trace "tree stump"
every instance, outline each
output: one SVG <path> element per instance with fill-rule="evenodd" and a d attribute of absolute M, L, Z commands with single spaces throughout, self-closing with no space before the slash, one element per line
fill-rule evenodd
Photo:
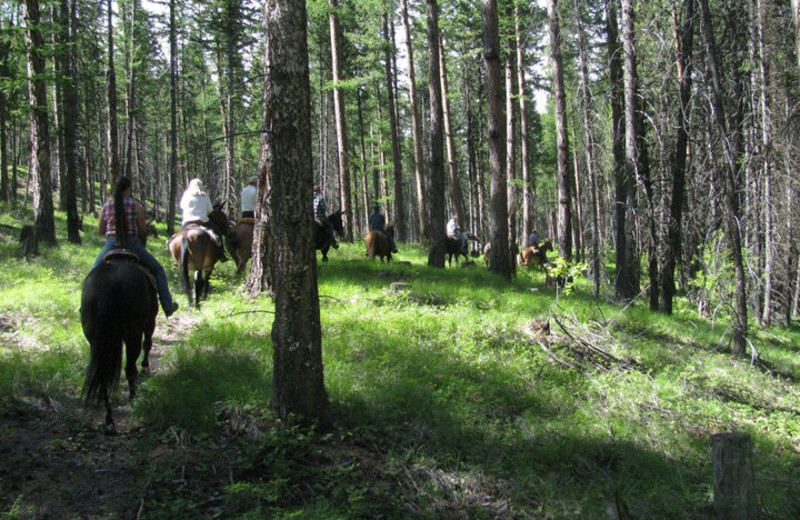
<path fill-rule="evenodd" d="M 36 227 L 33 225 L 24 225 L 20 233 L 19 244 L 26 259 L 30 259 L 31 256 L 36 256 L 39 254 L 38 247 L 38 233 Z"/>
<path fill-rule="evenodd" d="M 712 450 L 712 469 L 714 484 L 714 507 L 721 520 L 751 520 L 759 518 L 759 507 L 754 485 L 754 474 L 752 460 L 751 440 L 749 434 L 729 432 L 713 435 L 711 440 Z"/>

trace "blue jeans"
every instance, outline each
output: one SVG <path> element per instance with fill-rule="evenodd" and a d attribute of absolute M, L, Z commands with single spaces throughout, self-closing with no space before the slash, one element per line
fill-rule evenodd
<path fill-rule="evenodd" d="M 128 236 L 126 245 L 123 247 L 137 255 L 141 263 L 147 267 L 153 274 L 155 278 L 157 290 L 162 307 L 165 311 L 171 307 L 173 303 L 173 299 L 169 289 L 166 273 L 162 265 L 143 247 L 137 236 Z M 116 241 L 116 237 L 108 236 L 104 246 L 97 257 L 91 269 L 93 270 L 102 263 L 104 257 L 110 250 L 120 248 Z"/>

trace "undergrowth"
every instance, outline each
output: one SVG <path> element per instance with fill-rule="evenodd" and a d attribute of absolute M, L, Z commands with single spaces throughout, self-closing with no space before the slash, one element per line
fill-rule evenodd
<path fill-rule="evenodd" d="M 623 307 L 606 294 L 594 299 L 588 281 L 576 278 L 569 294 L 556 293 L 539 270 L 522 271 L 508 284 L 479 266 L 432 269 L 425 265 L 427 252 L 402 243 L 394 264 L 369 263 L 361 243 L 344 244 L 318 267 L 325 381 L 335 426 L 325 431 L 277 421 L 270 408 L 272 386 L 271 301 L 265 296 L 247 298 L 230 262 L 216 269 L 211 296 L 200 309 L 188 309 L 164 249 L 164 229 L 150 248 L 167 268 L 171 286 L 182 306 L 174 320 L 189 324 L 164 344 L 157 372 L 145 382 L 133 409 L 140 428 L 137 445 L 145 471 L 134 485 L 147 490 L 140 509 L 146 518 L 614 518 L 622 505 L 633 518 L 708 518 L 712 491 L 709 436 L 719 432 L 742 431 L 752 435 L 757 484 L 764 518 L 791 518 L 800 515 L 800 495 L 793 491 L 800 466 L 800 366 L 797 328 L 753 329 L 751 338 L 763 357 L 759 367 L 730 355 L 724 322 L 703 319 L 683 300 L 671 317 L 649 312 L 644 301 Z M 79 395 L 88 352 L 79 324 L 80 284 L 102 243 L 87 230 L 81 246 L 61 242 L 29 261 L 20 257 L 13 235 L 23 216 L 3 206 L 0 234 L 0 389 L 8 399 L 41 395 L 65 399 Z M 7 514 L 31 505 L 16 499 Z M 84 229 L 95 229 L 88 216 Z M 168 327 L 160 314 L 158 328 Z"/>

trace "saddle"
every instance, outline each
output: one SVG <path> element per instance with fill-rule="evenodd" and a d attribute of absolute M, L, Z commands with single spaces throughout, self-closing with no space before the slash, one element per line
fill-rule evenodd
<path fill-rule="evenodd" d="M 131 251 L 123 248 L 118 248 L 109 250 L 103 257 L 103 263 L 116 263 L 129 262 L 134 264 L 138 269 L 144 273 L 154 290 L 156 289 L 156 281 L 152 272 L 142 263 L 137 255 Z"/>
<path fill-rule="evenodd" d="M 222 247 L 222 238 L 210 228 L 204 225 L 200 222 L 189 222 L 182 228 L 186 230 L 197 228 L 201 229 L 208 234 L 211 239 L 218 247 Z"/>
<path fill-rule="evenodd" d="M 257 219 L 253 217 L 243 217 L 236 221 L 236 225 L 243 224 L 247 224 L 254 225 L 257 223 Z"/>

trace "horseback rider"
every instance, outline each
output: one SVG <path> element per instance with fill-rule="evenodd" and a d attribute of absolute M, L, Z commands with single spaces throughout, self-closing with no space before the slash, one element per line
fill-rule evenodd
<path fill-rule="evenodd" d="M 539 241 L 540 239 L 537 231 L 533 230 L 529 235 L 527 239 L 526 247 L 533 247 L 537 249 L 538 249 L 539 245 Z"/>
<path fill-rule="evenodd" d="M 377 231 L 383 233 L 389 239 L 392 253 L 397 253 L 398 251 L 394 240 L 393 233 L 389 233 L 385 228 L 385 217 L 381 211 L 380 205 L 374 202 L 373 207 L 373 213 L 369 216 L 368 225 L 369 231 Z"/>
<path fill-rule="evenodd" d="M 188 187 L 181 197 L 180 206 L 182 213 L 182 230 L 191 225 L 200 225 L 209 229 L 216 235 L 219 261 L 224 263 L 228 260 L 221 243 L 223 234 L 223 230 L 209 216 L 214 210 L 213 204 L 205 191 L 203 182 L 196 178 L 191 180 Z"/>
<path fill-rule="evenodd" d="M 253 175 L 248 180 L 248 184 L 242 189 L 240 198 L 241 210 L 241 218 L 254 218 L 257 199 L 257 183 L 259 178 L 258 175 Z"/>
<path fill-rule="evenodd" d="M 460 251 L 467 251 L 467 239 L 465 234 L 461 232 L 455 217 L 452 217 L 448 222 L 446 226 L 446 231 L 447 237 L 458 241 Z"/>
<path fill-rule="evenodd" d="M 168 317 L 177 312 L 178 304 L 173 299 L 168 286 L 167 276 L 163 267 L 143 246 L 138 237 L 146 231 L 147 227 L 143 208 L 140 202 L 131 197 L 131 180 L 127 177 L 121 175 L 114 186 L 113 198 L 104 203 L 98 225 L 98 234 L 106 237 L 106 243 L 93 263 L 91 271 L 101 264 L 106 254 L 113 249 L 123 248 L 135 254 L 141 263 L 151 271 L 155 279 L 156 287 L 164 314 Z"/>
<path fill-rule="evenodd" d="M 319 187 L 315 185 L 313 195 L 313 213 L 316 224 L 322 227 L 329 236 L 331 247 L 338 249 L 339 245 L 334 236 L 334 228 L 327 215 L 327 207 L 326 200 Z"/>

